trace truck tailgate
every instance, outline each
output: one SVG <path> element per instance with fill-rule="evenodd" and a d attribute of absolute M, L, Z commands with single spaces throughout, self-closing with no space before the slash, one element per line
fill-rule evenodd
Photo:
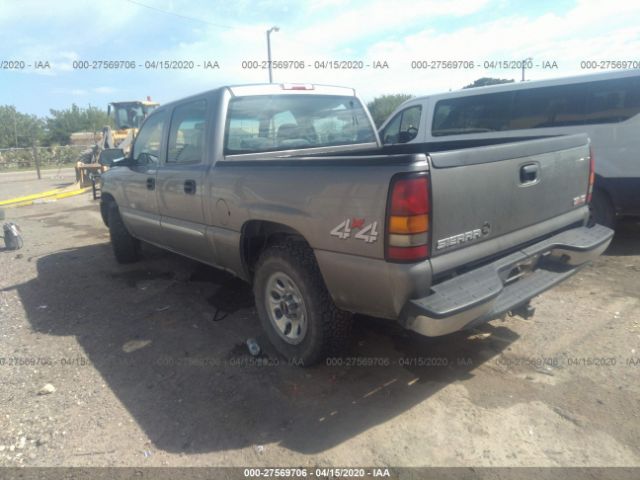
<path fill-rule="evenodd" d="M 442 152 L 431 154 L 432 226 L 432 239 L 431 256 L 435 257 L 500 237 L 562 215 L 585 206 L 589 175 L 589 142 L 586 135 L 573 135 L 469 149 Z"/>

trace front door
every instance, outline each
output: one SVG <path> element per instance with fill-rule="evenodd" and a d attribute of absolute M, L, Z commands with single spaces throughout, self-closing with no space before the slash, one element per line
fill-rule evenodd
<path fill-rule="evenodd" d="M 158 111 L 148 118 L 139 132 L 132 149 L 132 165 L 123 186 L 124 203 L 119 206 L 123 220 L 133 235 L 141 239 L 156 242 L 160 233 L 160 218 L 156 195 L 156 177 L 163 146 L 164 132 L 168 122 L 167 112 Z"/>
<path fill-rule="evenodd" d="M 168 138 L 168 144 L 166 160 L 158 170 L 157 179 L 157 191 L 158 205 L 161 221 L 163 243 L 168 247 L 178 252 L 197 259 L 206 261 L 212 257 L 205 234 L 204 198 L 206 193 L 203 182 L 207 165 L 205 143 L 207 104 L 206 100 L 202 99 L 179 105 L 172 112 Z"/>

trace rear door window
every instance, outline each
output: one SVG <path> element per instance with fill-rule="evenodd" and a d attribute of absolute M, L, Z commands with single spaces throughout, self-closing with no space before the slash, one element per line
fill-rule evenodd
<path fill-rule="evenodd" d="M 580 125 L 584 123 L 585 103 L 585 88 L 584 84 L 560 85 L 558 86 L 537 88 L 517 91 L 515 95 L 510 124 L 510 129 L 524 129 L 563 126 Z"/>
<path fill-rule="evenodd" d="M 640 112 L 640 77 L 631 77 L 589 84 L 587 90 L 587 96 L 585 118 L 585 123 L 589 124 L 600 123 L 612 123 L 624 121 L 639 114 Z"/>
<path fill-rule="evenodd" d="M 184 164 L 199 163 L 203 160 L 206 111 L 206 102 L 204 99 L 177 106 L 173 111 L 170 130 L 167 157 L 167 163 L 175 163 Z"/>
<path fill-rule="evenodd" d="M 502 131 L 508 129 L 513 92 L 497 93 L 445 99 L 437 102 L 434 114 L 432 130 L 432 135 L 437 136 Z"/>
<path fill-rule="evenodd" d="M 433 118 L 432 135 L 437 136 L 528 129 L 622 122 L 640 113 L 640 77 L 630 77 L 589 82 L 579 82 L 563 85 L 519 89 L 509 92 L 475 95 L 445 99 L 437 102 Z"/>

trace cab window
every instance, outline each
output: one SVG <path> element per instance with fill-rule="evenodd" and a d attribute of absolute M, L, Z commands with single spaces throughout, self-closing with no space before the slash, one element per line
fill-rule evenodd
<path fill-rule="evenodd" d="M 422 109 L 420 105 L 416 105 L 407 108 L 396 114 L 383 131 L 381 135 L 383 144 L 407 143 L 416 138 L 419 130 Z"/>
<path fill-rule="evenodd" d="M 149 117 L 142 127 L 138 134 L 135 142 L 133 148 L 132 158 L 137 165 L 150 165 L 157 164 L 159 159 L 162 141 L 162 135 L 166 119 L 165 114 L 157 114 Z"/>

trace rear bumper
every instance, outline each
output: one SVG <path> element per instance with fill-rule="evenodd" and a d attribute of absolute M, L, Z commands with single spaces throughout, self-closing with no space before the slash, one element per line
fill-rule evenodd
<path fill-rule="evenodd" d="M 433 286 L 429 295 L 422 298 L 409 300 L 404 307 L 400 319 L 405 327 L 427 336 L 439 336 L 472 327 L 498 317 L 525 304 L 534 297 L 574 274 L 587 263 L 600 255 L 608 247 L 613 235 L 612 230 L 600 225 L 581 227 L 568 230 L 488 264 Z"/>

